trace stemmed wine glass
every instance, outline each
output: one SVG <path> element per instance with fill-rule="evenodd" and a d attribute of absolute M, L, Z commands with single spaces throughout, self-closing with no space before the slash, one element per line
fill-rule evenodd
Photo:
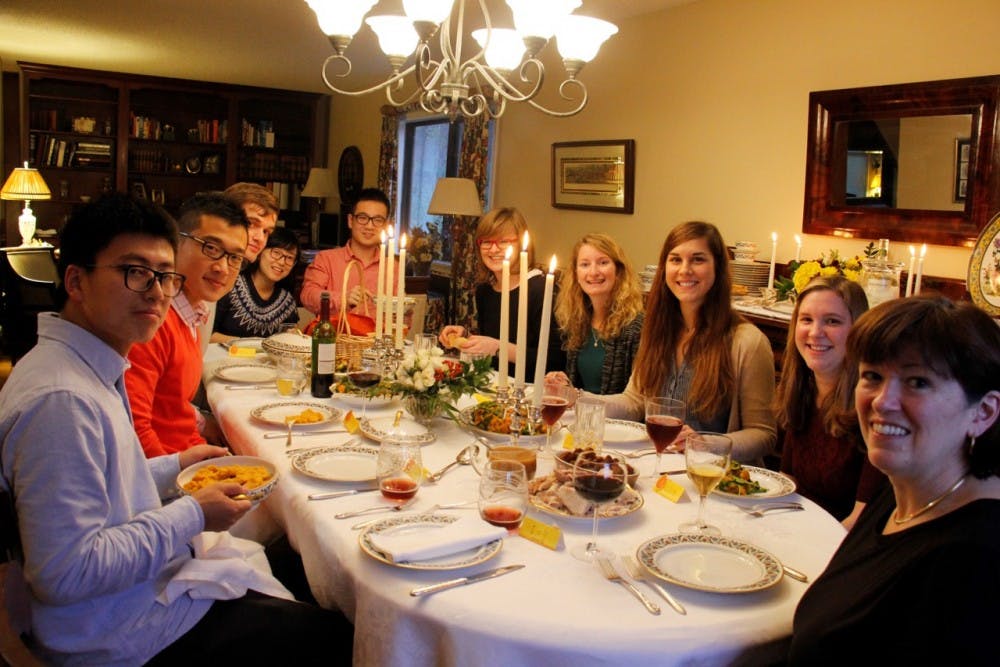
<path fill-rule="evenodd" d="M 600 511 L 603 505 L 617 498 L 626 489 L 628 477 L 628 466 L 623 456 L 616 452 L 597 454 L 592 451 L 585 451 L 578 456 L 574 464 L 572 474 L 574 488 L 579 495 L 592 503 L 593 524 L 591 541 L 584 545 L 579 545 L 572 550 L 572 555 L 579 560 L 591 561 L 600 556 L 613 556 L 611 552 L 600 549 L 597 544 L 598 524 Z"/>
<path fill-rule="evenodd" d="M 561 426 L 556 427 L 566 410 L 574 406 L 578 395 L 578 390 L 568 385 L 551 383 L 545 383 L 542 396 L 540 413 L 543 421 L 547 425 L 544 450 L 539 445 L 539 451 L 546 455 L 551 455 L 551 436 L 553 431 L 558 431 Z"/>
<path fill-rule="evenodd" d="M 371 397 L 369 389 L 379 384 L 382 378 L 380 366 L 377 359 L 371 356 L 366 355 L 362 355 L 361 359 L 359 364 L 348 372 L 348 378 L 352 384 L 362 391 L 363 399 L 363 405 L 362 420 L 366 420 L 366 414 L 367 406 L 370 401 Z"/>
<path fill-rule="evenodd" d="M 717 527 L 706 523 L 703 516 L 707 496 L 722 480 L 728 469 L 733 447 L 732 440 L 728 435 L 706 432 L 698 432 L 687 437 L 685 445 L 685 458 L 687 475 L 694 483 L 700 495 L 697 521 L 682 523 L 679 528 L 681 532 L 697 532 L 710 535 L 720 535 L 721 531 Z"/>
<path fill-rule="evenodd" d="M 654 480 L 658 478 L 662 454 L 676 439 L 683 427 L 686 414 L 686 405 L 683 401 L 663 396 L 647 398 L 645 402 L 645 422 L 647 433 L 652 441 L 656 450 L 656 464 L 652 476 Z"/>

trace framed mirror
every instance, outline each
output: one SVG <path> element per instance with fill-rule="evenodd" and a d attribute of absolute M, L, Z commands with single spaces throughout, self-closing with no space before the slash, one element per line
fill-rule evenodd
<path fill-rule="evenodd" d="M 1000 210 L 1000 144 L 998 118 L 1000 75 L 906 84 L 813 92 L 809 96 L 809 127 L 803 227 L 804 233 L 972 247 L 990 218 Z"/>

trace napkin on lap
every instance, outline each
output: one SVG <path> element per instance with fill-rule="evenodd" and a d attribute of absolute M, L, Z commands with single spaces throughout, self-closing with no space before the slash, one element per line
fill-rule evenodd
<path fill-rule="evenodd" d="M 375 548 L 382 552 L 395 562 L 424 560 L 468 550 L 504 537 L 508 533 L 505 528 L 493 526 L 476 516 L 467 516 L 450 524 L 422 525 L 419 530 L 411 530 L 392 533 L 371 533 L 370 539 Z"/>
<path fill-rule="evenodd" d="M 259 543 L 235 537 L 227 532 L 202 532 L 191 541 L 196 557 L 186 562 L 166 584 L 157 599 L 161 604 L 168 605 L 185 593 L 196 599 L 228 600 L 243 597 L 249 588 L 276 598 L 294 600 L 294 596 L 273 576 L 263 548 Z"/>

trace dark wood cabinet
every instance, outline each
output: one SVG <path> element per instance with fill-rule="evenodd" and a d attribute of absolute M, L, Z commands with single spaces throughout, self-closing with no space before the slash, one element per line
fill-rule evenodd
<path fill-rule="evenodd" d="M 33 202 L 39 229 L 59 228 L 75 207 L 110 190 L 131 191 L 158 202 L 174 213 L 182 201 L 199 191 L 220 190 L 237 181 L 253 181 L 272 187 L 283 203 L 282 218 L 294 226 L 302 221 L 297 193 L 308 177 L 309 168 L 323 159 L 325 131 L 318 125 L 320 94 L 137 75 L 19 62 L 20 126 L 20 158 L 40 170 L 53 195 L 50 201 Z"/>

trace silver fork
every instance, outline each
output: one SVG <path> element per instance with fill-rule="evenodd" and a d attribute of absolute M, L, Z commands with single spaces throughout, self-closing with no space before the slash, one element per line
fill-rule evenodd
<path fill-rule="evenodd" d="M 603 556 L 598 556 L 596 560 L 606 578 L 611 582 L 620 584 L 632 593 L 646 608 L 651 614 L 658 615 L 661 613 L 660 607 L 650 600 L 637 588 L 632 583 L 621 577 L 609 559 Z"/>
<path fill-rule="evenodd" d="M 658 592 L 671 607 L 678 613 L 684 615 L 687 613 L 685 607 L 680 603 L 660 584 L 650 579 L 634 557 L 630 555 L 622 555 L 621 557 L 630 576 L 634 579 L 642 582 L 649 586 Z"/>
<path fill-rule="evenodd" d="M 345 512 L 334 515 L 335 519 L 344 519 L 370 513 L 381 512 L 400 511 L 417 501 L 416 495 L 408 500 L 400 504 L 394 505 L 379 505 L 359 510 Z"/>
<path fill-rule="evenodd" d="M 743 511 L 755 517 L 763 517 L 767 512 L 774 511 L 799 511 L 805 509 L 800 503 L 794 502 L 788 502 L 786 503 L 762 504 L 748 506 L 736 505 Z"/>
<path fill-rule="evenodd" d="M 287 436 L 285 444 L 286 449 L 292 447 L 292 432 L 295 422 L 294 420 L 287 422 Z"/>

